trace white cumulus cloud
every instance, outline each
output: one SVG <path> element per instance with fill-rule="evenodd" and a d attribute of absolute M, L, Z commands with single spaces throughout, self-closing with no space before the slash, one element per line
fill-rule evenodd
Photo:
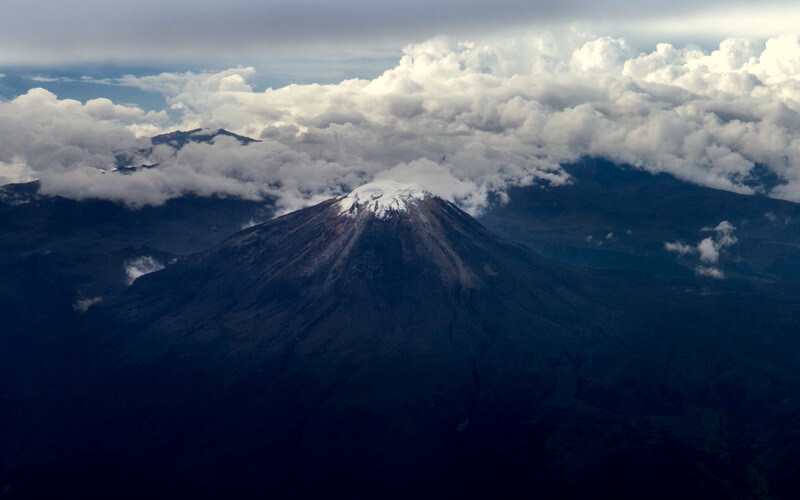
<path fill-rule="evenodd" d="M 719 259 L 719 247 L 713 239 L 709 237 L 704 239 L 698 244 L 697 248 L 700 254 L 700 259 L 705 262 L 716 263 Z"/>
<path fill-rule="evenodd" d="M 373 179 L 418 183 L 474 212 L 484 207 L 490 192 L 502 195 L 507 186 L 539 184 L 557 187 L 571 181 L 561 165 L 587 156 L 602 157 L 652 172 L 665 172 L 692 183 L 745 194 L 760 193 L 800 202 L 800 36 L 792 34 L 762 40 L 726 39 L 712 52 L 660 43 L 650 52 L 637 52 L 624 39 L 573 34 L 564 37 L 526 34 L 494 41 L 461 41 L 443 36 L 406 47 L 397 65 L 374 79 L 352 79 L 329 85 L 293 85 L 261 92 L 252 89 L 253 68 L 239 67 L 216 73 L 169 73 L 104 81 L 162 93 L 179 122 L 168 124 L 165 112 L 148 112 L 100 98 L 86 103 L 59 99 L 40 88 L 0 106 L 0 162 L 20 164 L 40 178 L 44 192 L 74 197 L 104 197 L 133 205 L 154 204 L 184 194 L 275 197 L 284 211 L 342 193 Z M 109 172 L 115 153 L 142 147 L 141 135 L 171 128 L 225 128 L 262 141 L 243 147 L 233 139 L 220 138 L 213 144 L 192 144 L 177 152 L 162 146 L 141 162 L 159 166 L 131 174 Z M 763 166 L 780 182 L 774 187 L 762 185 L 755 166 Z M 731 244 L 723 233 L 704 245 L 706 259 L 714 259 L 710 247 Z"/>
<path fill-rule="evenodd" d="M 724 220 L 714 227 L 703 227 L 700 232 L 715 232 L 716 236 L 703 238 L 696 246 L 692 246 L 679 242 L 665 242 L 664 245 L 665 250 L 683 255 L 694 254 L 698 254 L 701 261 L 705 263 L 716 264 L 720 258 L 721 251 L 725 248 L 735 244 L 739 240 L 732 234 L 736 229 L 729 221 Z M 719 270 L 715 268 L 702 266 L 697 268 L 697 274 L 705 276 L 709 276 L 722 278 L 720 270 L 720 276 L 713 275 Z"/>

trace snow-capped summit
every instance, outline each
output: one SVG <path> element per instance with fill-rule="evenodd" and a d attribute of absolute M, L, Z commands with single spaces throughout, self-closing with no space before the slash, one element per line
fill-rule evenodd
<path fill-rule="evenodd" d="M 373 212 L 377 218 L 387 218 L 393 213 L 406 211 L 409 204 L 418 202 L 429 194 L 416 184 L 401 183 L 393 181 L 377 181 L 360 186 L 338 201 L 339 214 L 355 217 L 361 211 Z"/>

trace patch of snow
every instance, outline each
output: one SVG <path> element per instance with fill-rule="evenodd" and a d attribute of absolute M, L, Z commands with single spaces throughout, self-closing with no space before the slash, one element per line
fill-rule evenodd
<path fill-rule="evenodd" d="M 402 183 L 391 181 L 379 181 L 366 184 L 357 188 L 338 202 L 339 214 L 354 217 L 362 211 L 371 212 L 378 218 L 385 219 L 394 213 L 406 211 L 409 204 L 416 203 L 425 198 L 428 193 L 422 189 L 419 185 Z"/>

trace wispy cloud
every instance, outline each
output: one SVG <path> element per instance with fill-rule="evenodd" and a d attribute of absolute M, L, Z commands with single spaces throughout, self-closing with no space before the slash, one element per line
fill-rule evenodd
<path fill-rule="evenodd" d="M 85 298 L 77 300 L 73 307 L 75 311 L 82 312 L 86 312 L 89 308 L 98 303 L 102 302 L 102 297 L 93 297 L 91 298 Z"/>
<path fill-rule="evenodd" d="M 142 276 L 148 274 L 164 269 L 164 265 L 154 258 L 150 256 L 142 256 L 125 263 L 125 272 L 127 276 L 129 285 Z"/>
<path fill-rule="evenodd" d="M 65 77 L 57 77 L 35 76 L 31 76 L 29 79 L 32 81 L 39 83 L 55 83 L 70 82 L 75 81 L 71 78 Z"/>

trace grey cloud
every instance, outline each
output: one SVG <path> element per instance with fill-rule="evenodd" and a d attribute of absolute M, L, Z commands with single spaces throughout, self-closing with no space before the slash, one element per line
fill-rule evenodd
<path fill-rule="evenodd" d="M 615 26 L 631 26 L 631 21 L 679 18 L 699 12 L 713 12 L 720 18 L 733 8 L 750 5 L 743 0 L 722 0 L 655 2 L 565 0 L 502 0 L 487 2 L 481 0 L 439 1 L 425 0 L 342 1 L 312 0 L 301 2 L 282 0 L 242 0 L 227 2 L 212 2 L 205 0 L 181 0 L 166 2 L 143 0 L 136 2 L 79 0 L 57 3 L 47 0 L 5 0 L 0 21 L 0 59 L 13 60 L 19 57 L 54 61 L 120 58 L 180 60 L 190 57 L 228 57 L 232 51 L 249 55 L 272 52 L 324 50 L 333 47 L 364 51 L 363 47 L 393 47 L 410 39 L 420 40 L 441 33 L 468 35 L 513 27 L 542 27 L 580 22 L 602 22 Z M 790 7 L 785 1 L 774 0 L 760 4 L 761 9 Z"/>

